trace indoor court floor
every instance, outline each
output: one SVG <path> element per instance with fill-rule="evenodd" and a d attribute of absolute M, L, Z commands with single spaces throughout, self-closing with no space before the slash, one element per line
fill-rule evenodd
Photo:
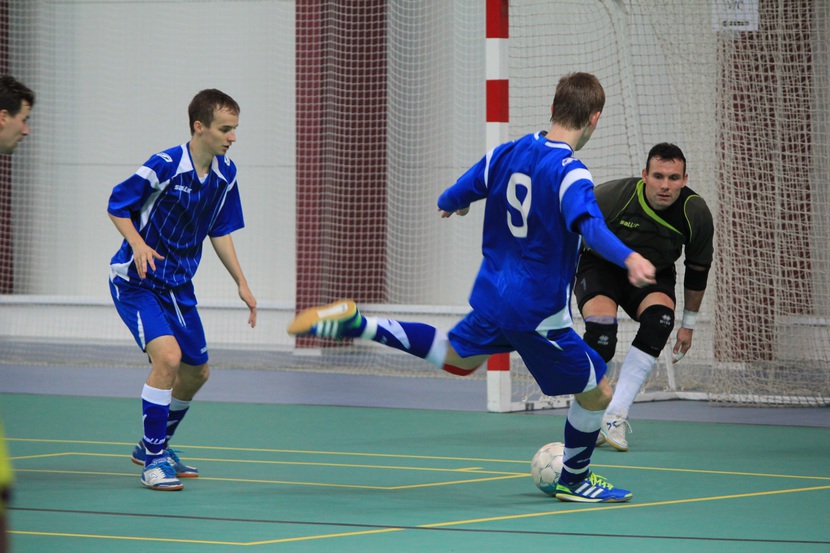
<path fill-rule="evenodd" d="M 200 467 L 201 477 L 187 480 L 182 492 L 153 492 L 142 487 L 129 455 L 140 434 L 140 392 L 146 369 L 0 365 L 0 407 L 16 473 L 15 493 L 9 514 L 12 552 L 278 552 L 476 552 L 566 550 L 661 552 L 747 552 L 830 551 L 830 408 L 732 408 L 677 401 L 634 405 L 629 453 L 598 447 L 593 460 L 594 470 L 635 493 L 632 502 L 621 504 L 562 503 L 537 491 L 529 475 L 529 460 L 542 444 L 563 439 L 564 412 L 496 414 L 485 412 L 483 380 L 387 377 L 298 372 L 216 370 L 179 430 L 173 444 L 185 462 Z"/>

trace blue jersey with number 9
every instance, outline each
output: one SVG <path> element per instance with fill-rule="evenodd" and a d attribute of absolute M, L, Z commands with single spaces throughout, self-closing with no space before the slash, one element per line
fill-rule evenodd
<path fill-rule="evenodd" d="M 583 163 L 573 157 L 573 151 L 567 143 L 548 140 L 543 133 L 535 133 L 497 147 L 471 168 L 439 197 L 438 207 L 444 211 L 453 212 L 468 206 L 474 201 L 486 198 L 482 243 L 483 260 L 470 296 L 470 305 L 478 312 L 505 330 L 549 330 L 571 327 L 570 295 L 581 244 L 578 232 L 579 222 L 586 217 L 603 219 L 594 196 L 592 176 Z"/>

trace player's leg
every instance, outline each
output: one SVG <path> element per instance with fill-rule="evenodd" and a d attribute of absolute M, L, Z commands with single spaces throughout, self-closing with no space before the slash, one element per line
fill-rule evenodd
<path fill-rule="evenodd" d="M 627 433 L 632 431 L 628 420 L 630 408 L 652 371 L 656 361 L 668 340 L 674 327 L 674 300 L 668 295 L 661 292 L 652 292 L 639 305 L 637 316 L 640 324 L 636 335 L 621 367 L 613 398 L 607 409 L 603 424 L 602 432 L 609 444 L 619 451 L 628 451 Z"/>
<path fill-rule="evenodd" d="M 536 333 L 506 333 L 544 393 L 550 395 L 575 394 L 575 399 L 568 411 L 565 425 L 563 467 L 557 487 L 557 498 L 564 501 L 597 502 L 618 502 L 627 501 L 633 496 L 629 491 L 614 487 L 603 478 L 590 470 L 590 463 L 600 429 L 603 413 L 611 398 L 612 392 L 605 376 L 606 364 L 598 354 L 592 349 L 571 328 L 549 332 L 547 338 Z"/>
<path fill-rule="evenodd" d="M 424 323 L 362 316 L 353 300 L 340 300 L 331 304 L 309 308 L 298 314 L 288 327 L 288 333 L 297 336 L 309 335 L 334 339 L 351 338 L 370 340 L 403 351 L 420 358 L 445 371 L 461 376 L 469 374 L 486 361 L 488 355 L 472 355 L 463 357 L 452 347 L 446 334 L 432 326 Z"/>
<path fill-rule="evenodd" d="M 623 292 L 622 283 L 627 283 L 626 271 L 590 253 L 584 253 L 580 258 L 575 281 L 574 294 L 585 325 L 584 340 L 590 347 L 597 351 L 606 363 L 610 362 L 616 353 L 618 322 L 617 315 L 619 298 Z"/>
<path fill-rule="evenodd" d="M 167 320 L 161 301 L 152 293 L 116 278 L 110 281 L 110 290 L 116 309 L 141 349 L 150 357 L 151 371 L 141 392 L 144 435 L 133 452 L 132 460 L 145 467 L 141 480 L 144 485 L 156 490 L 180 490 L 183 486 L 176 476 L 175 469 L 164 454 L 167 421 L 172 395 L 172 390 L 181 359 L 181 351 Z"/>
<path fill-rule="evenodd" d="M 169 447 L 170 441 L 188 411 L 195 396 L 208 380 L 210 373 L 206 340 L 201 320 L 196 307 L 174 309 L 177 319 L 171 323 L 177 342 L 181 349 L 181 360 L 173 385 L 165 436 L 165 453 L 172 463 L 179 478 L 194 478 L 200 474 L 197 468 L 183 463 L 175 450 Z"/>
<path fill-rule="evenodd" d="M 601 356 L 606 363 L 610 362 L 616 353 L 618 323 L 617 314 L 618 304 L 611 298 L 604 295 L 595 295 L 579 307 L 584 321 L 585 329 L 583 336 L 584 341 Z"/>
<path fill-rule="evenodd" d="M 136 448 L 143 455 L 144 467 L 142 483 L 153 490 L 172 491 L 180 490 L 184 487 L 177 476 L 176 471 L 166 453 L 167 424 L 172 396 L 172 392 L 181 360 L 181 351 L 175 338 L 171 335 L 163 335 L 152 340 L 147 344 L 146 351 L 152 363 L 152 368 L 141 394 L 144 435 Z M 133 461 L 141 459 L 134 450 Z"/>

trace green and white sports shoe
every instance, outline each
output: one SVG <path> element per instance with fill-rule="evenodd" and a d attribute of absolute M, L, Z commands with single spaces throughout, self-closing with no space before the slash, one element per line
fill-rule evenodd
<path fill-rule="evenodd" d="M 572 485 L 568 485 L 558 481 L 555 491 L 555 497 L 562 501 L 594 503 L 607 502 L 625 502 L 630 500 L 633 496 L 632 492 L 619 488 L 615 487 L 603 477 L 591 472 L 585 479 Z"/>
<path fill-rule="evenodd" d="M 289 325 L 287 329 L 288 334 L 296 336 L 303 336 L 308 335 L 325 338 L 340 339 L 344 337 L 344 332 L 359 328 L 362 318 L 354 301 L 343 299 L 327 305 L 311 307 L 300 312 Z"/>

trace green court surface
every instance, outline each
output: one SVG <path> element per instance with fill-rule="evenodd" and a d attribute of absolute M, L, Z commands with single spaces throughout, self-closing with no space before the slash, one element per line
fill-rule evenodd
<path fill-rule="evenodd" d="M 662 552 L 781 551 L 830 552 L 830 428 L 818 428 L 652 421 L 636 421 L 636 448 L 625 454 L 602 447 L 595 452 L 593 468 L 614 483 L 635 492 L 631 503 L 590 505 L 560 502 L 537 491 L 529 475 L 529 461 L 540 445 L 561 439 L 565 417 L 401 409 L 196 402 L 174 443 L 184 461 L 200 467 L 201 477 L 187 480 L 182 492 L 153 492 L 139 485 L 139 470 L 128 457 L 140 433 L 140 407 L 137 399 L 0 394 L 0 405 L 17 477 L 10 515 L 12 552 L 299 552 L 475 552 L 564 550 Z"/>

